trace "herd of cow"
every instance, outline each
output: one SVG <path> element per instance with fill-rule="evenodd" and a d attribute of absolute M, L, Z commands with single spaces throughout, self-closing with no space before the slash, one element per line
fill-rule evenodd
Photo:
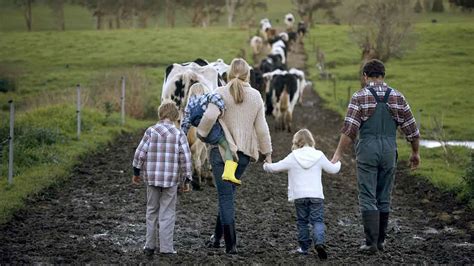
<path fill-rule="evenodd" d="M 250 41 L 254 54 L 265 56 L 257 66 L 251 68 L 250 79 L 250 85 L 261 93 L 266 109 L 266 114 L 274 116 L 276 121 L 275 126 L 279 129 L 291 131 L 292 113 L 296 104 L 302 101 L 302 95 L 305 87 L 311 86 L 311 82 L 306 82 L 304 71 L 294 68 L 288 69 L 287 64 L 288 50 L 296 41 L 300 41 L 306 32 L 306 28 L 303 23 L 299 23 L 297 32 L 293 31 L 294 18 L 292 14 L 287 14 L 284 20 L 288 30 L 277 34 L 268 19 L 261 19 L 260 35 L 252 37 Z M 209 91 L 214 91 L 217 87 L 226 85 L 229 66 L 221 59 L 212 62 L 199 58 L 192 62 L 180 63 L 175 63 L 167 67 L 163 84 L 161 100 L 170 99 L 174 101 L 182 114 L 188 100 L 188 92 L 191 85 L 197 82 L 204 84 Z M 203 179 L 211 177 L 208 159 L 208 149 L 205 143 L 198 139 L 195 128 L 191 128 L 188 134 L 188 139 L 192 154 L 194 175 L 197 179 L 195 184 L 199 185 Z"/>

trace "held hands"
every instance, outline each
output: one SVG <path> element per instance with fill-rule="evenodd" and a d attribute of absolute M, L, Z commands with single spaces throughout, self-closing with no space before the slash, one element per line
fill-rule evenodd
<path fill-rule="evenodd" d="M 331 158 L 331 163 L 335 164 L 336 163 L 339 161 L 340 161 L 341 157 L 340 152 L 339 154 L 336 150 L 335 155 L 334 153 L 332 160 Z"/>
<path fill-rule="evenodd" d="M 139 185 L 141 181 L 141 177 L 139 176 L 133 176 L 132 179 L 132 183 L 136 185 Z"/>

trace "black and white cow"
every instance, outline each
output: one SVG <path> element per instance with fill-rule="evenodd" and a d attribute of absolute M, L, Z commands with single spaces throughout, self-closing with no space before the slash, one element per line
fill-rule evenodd
<path fill-rule="evenodd" d="M 282 63 L 282 56 L 278 54 L 269 54 L 266 58 L 262 60 L 259 67 L 261 72 L 264 73 L 268 73 L 278 69 L 282 70 L 286 70 L 287 69 L 286 65 Z"/>
<path fill-rule="evenodd" d="M 312 85 L 312 83 L 311 82 L 306 80 L 305 77 L 305 73 L 301 70 L 295 68 L 291 68 L 289 71 L 290 74 L 294 74 L 297 79 L 299 95 L 299 103 L 302 104 L 303 102 L 303 94 L 306 87 L 311 87 Z"/>
<path fill-rule="evenodd" d="M 297 32 L 300 39 L 300 43 L 302 39 L 306 34 L 307 32 L 307 27 L 305 22 L 301 21 L 298 24 L 297 28 Z"/>
<path fill-rule="evenodd" d="M 264 77 L 263 79 L 263 74 L 260 69 L 251 67 L 250 72 L 250 83 L 251 87 L 259 91 L 262 97 L 262 100 L 265 101 L 265 94 L 266 96 Z"/>
<path fill-rule="evenodd" d="M 289 13 L 285 15 L 284 21 L 285 25 L 286 23 L 287 29 L 292 30 L 294 25 L 295 19 L 293 14 Z"/>
<path fill-rule="evenodd" d="M 198 59 L 197 62 L 191 62 L 180 64 L 176 63 L 168 66 L 166 69 L 165 77 L 162 90 L 161 100 L 170 99 L 174 101 L 182 114 L 186 104 L 189 88 L 193 83 L 199 82 L 204 85 L 210 90 L 213 90 L 218 87 L 219 74 L 212 66 L 207 65 L 203 65 L 204 63 L 208 64 L 206 60 Z"/>
<path fill-rule="evenodd" d="M 286 64 L 287 58 L 287 45 L 284 40 L 280 38 L 280 39 L 272 44 L 271 55 L 278 55 L 280 56 L 282 60 L 281 59 L 282 64 Z M 286 39 L 288 39 L 288 36 L 285 32 L 286 36 Z"/>
<path fill-rule="evenodd" d="M 281 73 L 275 73 L 272 78 L 270 88 L 271 108 L 272 108 L 271 112 L 275 118 L 276 124 L 277 129 L 288 130 L 288 132 L 291 132 L 292 116 L 293 111 L 299 97 L 298 84 L 296 75 L 290 73 L 286 71 L 281 71 Z"/>
<path fill-rule="evenodd" d="M 218 72 L 219 76 L 218 86 L 222 86 L 226 84 L 227 84 L 227 74 L 230 68 L 230 66 L 224 62 L 224 60 L 219 58 L 214 62 L 209 63 L 210 67 L 211 66 Z"/>

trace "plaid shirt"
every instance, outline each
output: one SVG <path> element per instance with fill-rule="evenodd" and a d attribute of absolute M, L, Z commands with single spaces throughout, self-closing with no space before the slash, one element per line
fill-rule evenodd
<path fill-rule="evenodd" d="M 187 134 L 191 126 L 192 126 L 190 122 L 191 111 L 195 106 L 200 105 L 205 112 L 209 103 L 212 103 L 216 105 L 223 114 L 225 107 L 224 101 L 219 93 L 209 92 L 211 93 L 206 93 L 202 95 L 194 95 L 190 97 L 184 111 L 183 120 L 182 118 L 181 128 L 187 136 Z"/>
<path fill-rule="evenodd" d="M 149 185 L 161 187 L 165 188 L 174 186 L 187 178 L 192 181 L 192 169 L 191 154 L 186 135 L 171 122 L 168 120 L 164 120 L 147 129 L 142 139 L 135 152 L 133 163 L 133 167 L 144 170 L 143 176 Z"/>
<path fill-rule="evenodd" d="M 374 113 L 377 102 L 369 90 L 371 86 L 381 99 L 382 99 L 389 86 L 385 83 L 377 83 L 371 82 L 364 88 L 354 93 L 349 104 L 346 116 L 344 120 L 344 125 L 341 132 L 354 140 L 362 123 L 368 119 Z M 387 104 L 393 118 L 405 135 L 407 140 L 411 142 L 414 138 L 419 138 L 420 134 L 413 116 L 409 105 L 406 101 L 404 96 L 399 92 L 392 88 Z"/>

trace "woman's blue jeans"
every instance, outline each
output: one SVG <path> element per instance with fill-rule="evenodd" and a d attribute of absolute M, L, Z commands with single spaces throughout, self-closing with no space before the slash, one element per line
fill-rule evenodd
<path fill-rule="evenodd" d="M 223 181 L 222 178 L 225 163 L 222 158 L 218 148 L 215 147 L 210 150 L 210 160 L 218 194 L 218 208 L 219 206 L 218 215 L 221 220 L 222 225 L 229 225 L 234 224 L 235 220 L 235 209 L 234 205 L 235 197 L 236 186 L 228 182 Z M 235 175 L 236 179 L 240 179 L 250 161 L 250 157 L 246 155 L 239 151 L 237 154 L 239 158 L 238 165 Z"/>
<path fill-rule="evenodd" d="M 325 236 L 324 229 L 325 231 L 324 218 L 324 203 L 323 199 L 317 198 L 301 198 L 294 201 L 296 209 L 297 219 L 298 241 L 302 250 L 307 251 L 310 246 L 312 241 L 310 237 L 309 228 L 309 224 L 312 224 L 314 243 L 315 245 L 319 245 L 324 244 Z"/>

